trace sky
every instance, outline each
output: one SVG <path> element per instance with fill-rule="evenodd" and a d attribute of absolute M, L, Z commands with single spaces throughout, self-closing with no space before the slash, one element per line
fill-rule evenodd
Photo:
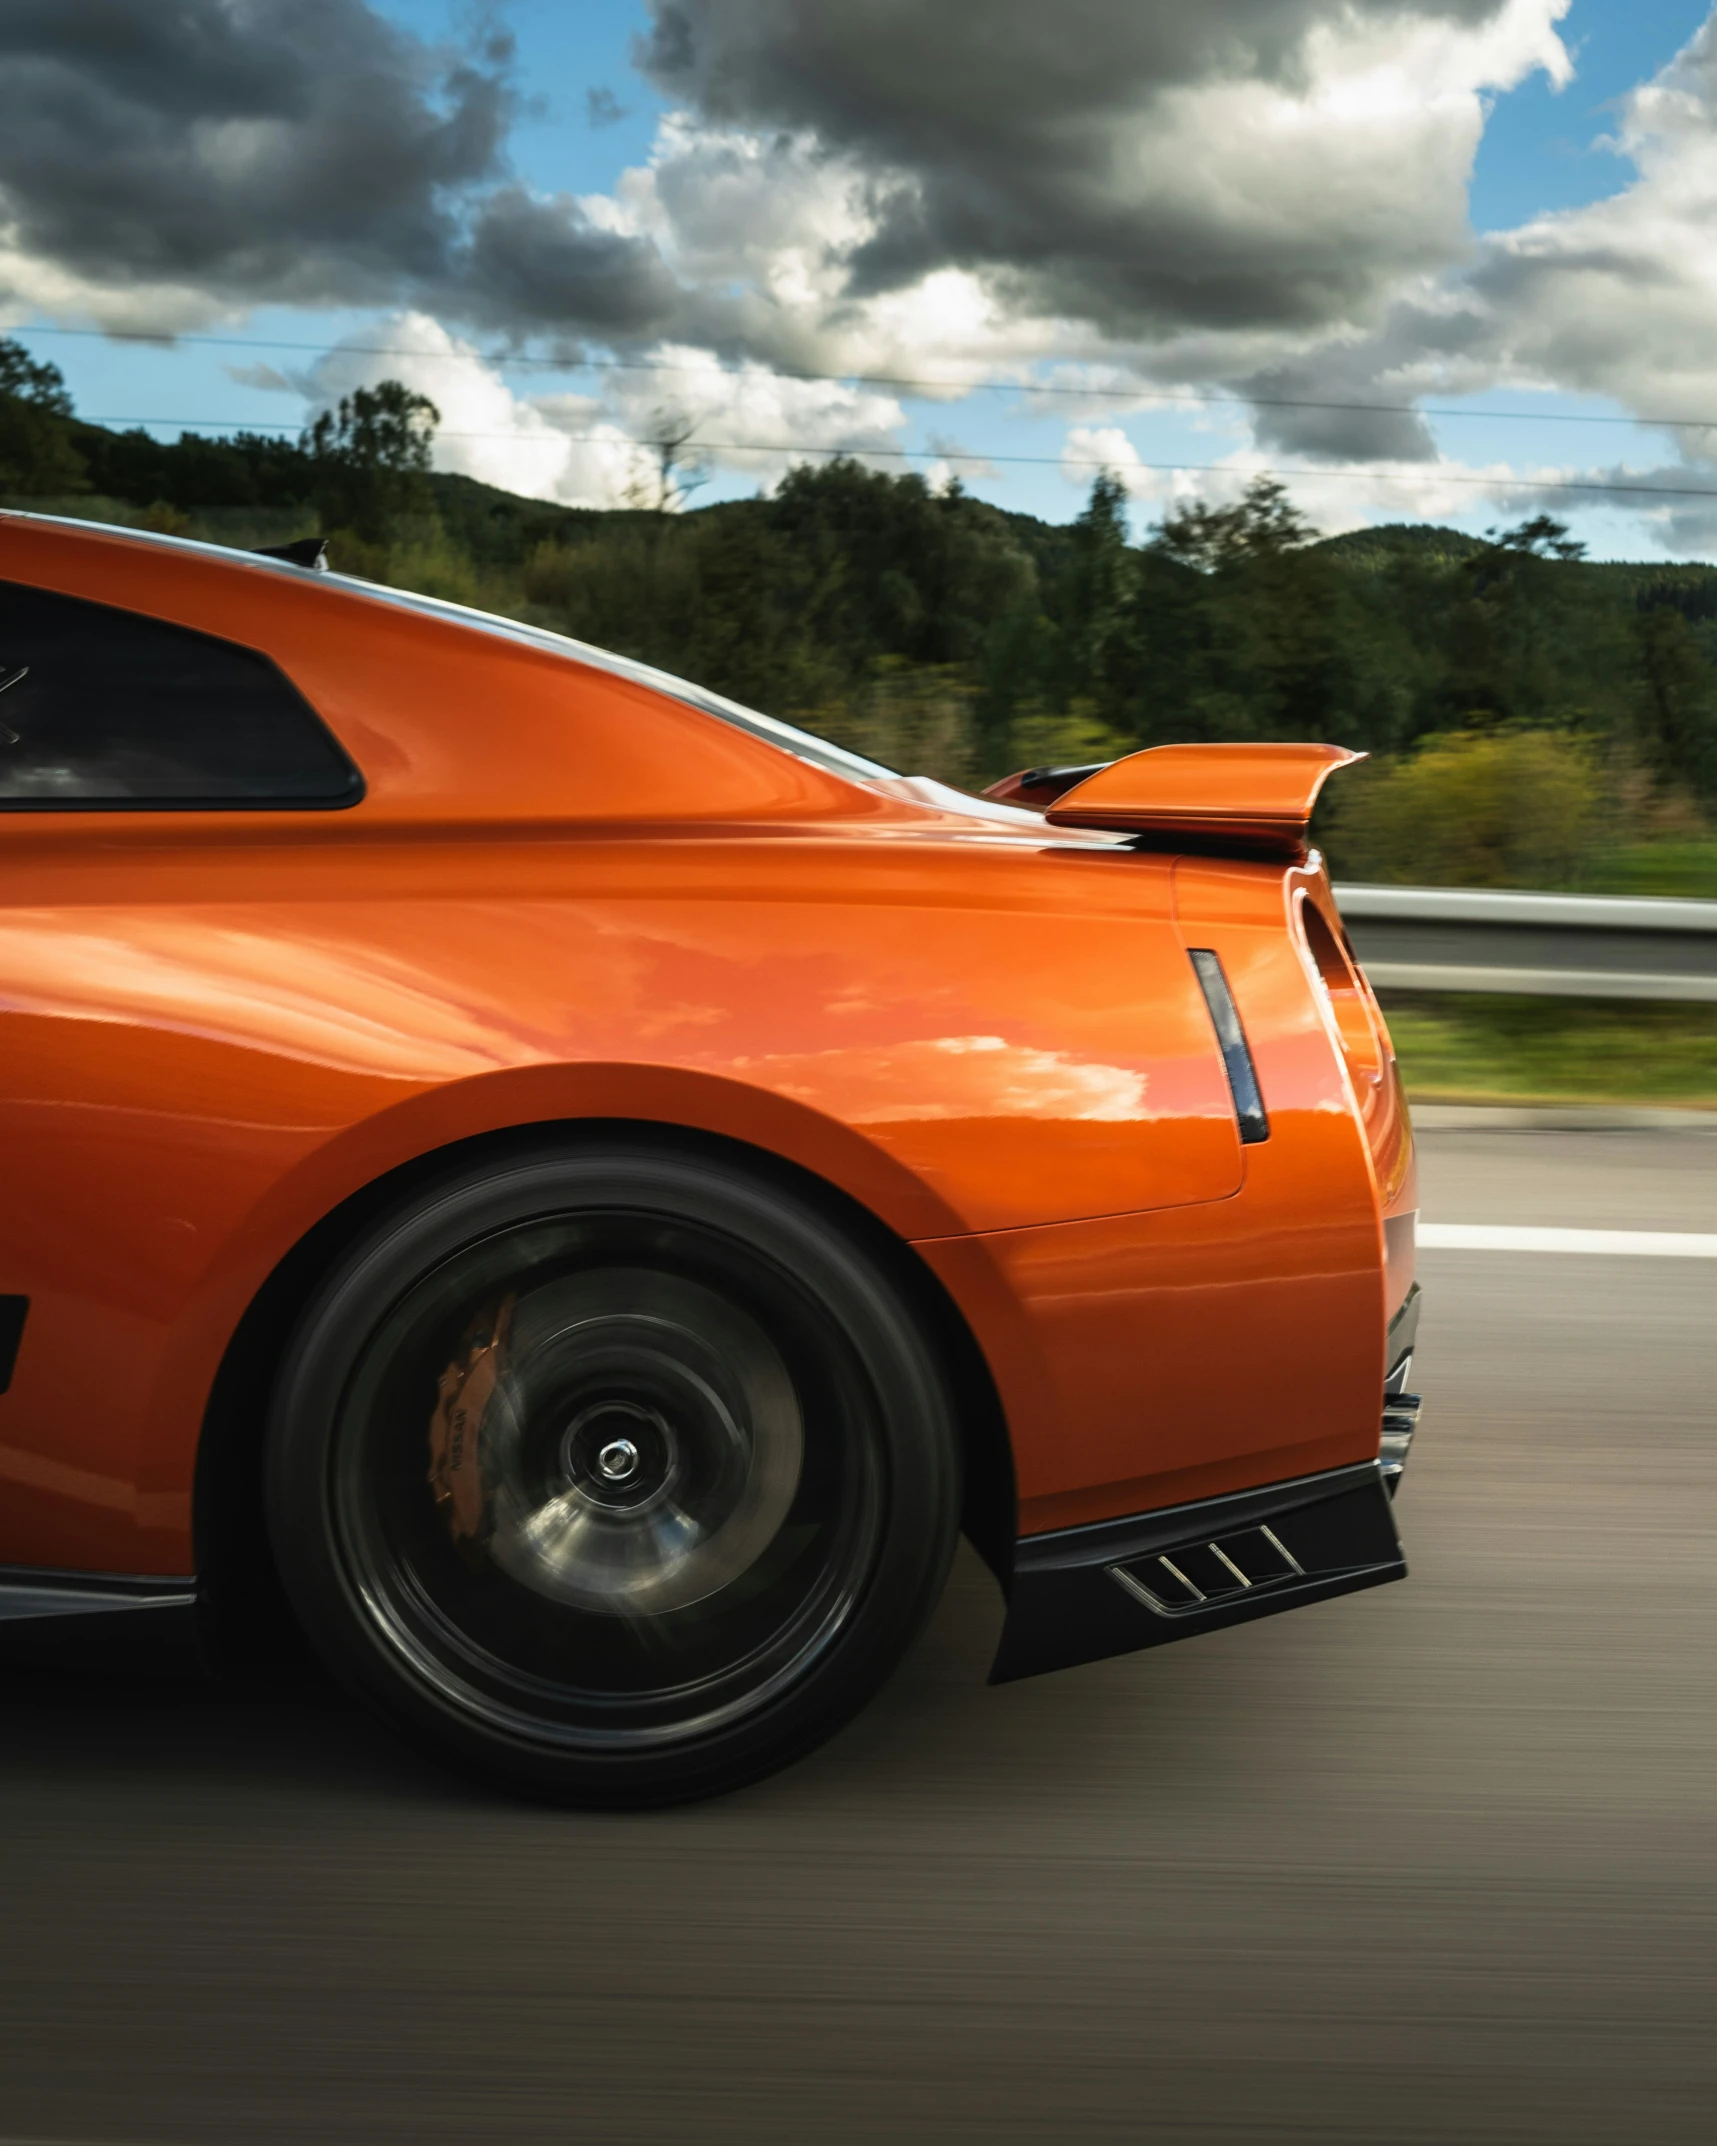
<path fill-rule="evenodd" d="M 1422 518 L 1477 532 L 1550 511 L 1602 557 L 1717 558 L 1717 21 L 1691 0 L 989 0 L 353 0 L 0 0 L 0 328 L 61 368 L 83 416 L 157 430 L 297 429 L 353 386 L 400 377 L 438 405 L 437 463 L 542 498 L 599 507 L 652 497 L 653 438 L 688 434 L 685 496 L 694 504 L 769 489 L 793 463 L 845 452 L 1059 522 L 1077 513 L 1102 467 L 1126 484 L 1139 533 L 1189 499 L 1227 502 L 1268 471 L 1323 530 Z"/>

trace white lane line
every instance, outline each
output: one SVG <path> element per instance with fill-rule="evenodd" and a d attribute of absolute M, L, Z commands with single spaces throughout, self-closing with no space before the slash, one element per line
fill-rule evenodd
<path fill-rule="evenodd" d="M 1416 1243 L 1423 1249 L 1638 1256 L 1717 1259 L 1717 1234 L 1650 1231 L 1419 1223 Z"/>

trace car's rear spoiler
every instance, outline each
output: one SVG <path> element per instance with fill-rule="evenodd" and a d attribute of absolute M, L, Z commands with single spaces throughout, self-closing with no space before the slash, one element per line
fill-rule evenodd
<path fill-rule="evenodd" d="M 1328 775 L 1366 756 L 1331 745 L 1288 743 L 1176 744 L 1148 749 L 1099 766 L 1030 768 L 987 789 L 987 797 L 1043 811 L 1053 825 L 1127 833 L 1152 847 L 1173 846 L 1234 855 L 1289 857 L 1303 853 L 1313 805 Z"/>

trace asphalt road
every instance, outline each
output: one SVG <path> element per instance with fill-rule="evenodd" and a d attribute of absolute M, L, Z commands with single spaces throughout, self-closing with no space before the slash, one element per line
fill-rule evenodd
<path fill-rule="evenodd" d="M 0 2142 L 888 2141 L 1413 2142 L 1707 2142 L 1717 2135 L 1717 1423 L 1717 1261 L 1427 1254 L 1422 1374 L 1429 1410 L 1401 1504 L 1410 1582 L 1168 1650 L 993 1691 L 981 1682 L 999 1617 L 992 1587 L 966 1561 L 920 1654 L 866 1719 L 796 1772 L 718 1805 L 640 1820 L 558 1815 L 484 1799 L 427 1774 L 337 1701 L 0 1678 Z M 1424 1141 L 1430 1219 L 1710 1229 L 1717 1214 L 1717 1138 L 1671 1134 L 1444 1134 Z"/>

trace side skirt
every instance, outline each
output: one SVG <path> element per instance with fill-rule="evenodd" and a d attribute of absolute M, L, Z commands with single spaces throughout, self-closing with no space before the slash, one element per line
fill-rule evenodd
<path fill-rule="evenodd" d="M 117 1576 L 20 1568 L 0 1568 L 0 1662 L 120 1669 L 143 1667 L 194 1673 L 201 1669 L 196 1582 L 192 1577 Z"/>
<path fill-rule="evenodd" d="M 1008 1611 L 989 1681 L 1000 1683 L 1190 1637 L 1405 1577 L 1407 1571 L 1380 1465 L 1370 1462 L 1152 1513 L 1019 1539 Z"/>

